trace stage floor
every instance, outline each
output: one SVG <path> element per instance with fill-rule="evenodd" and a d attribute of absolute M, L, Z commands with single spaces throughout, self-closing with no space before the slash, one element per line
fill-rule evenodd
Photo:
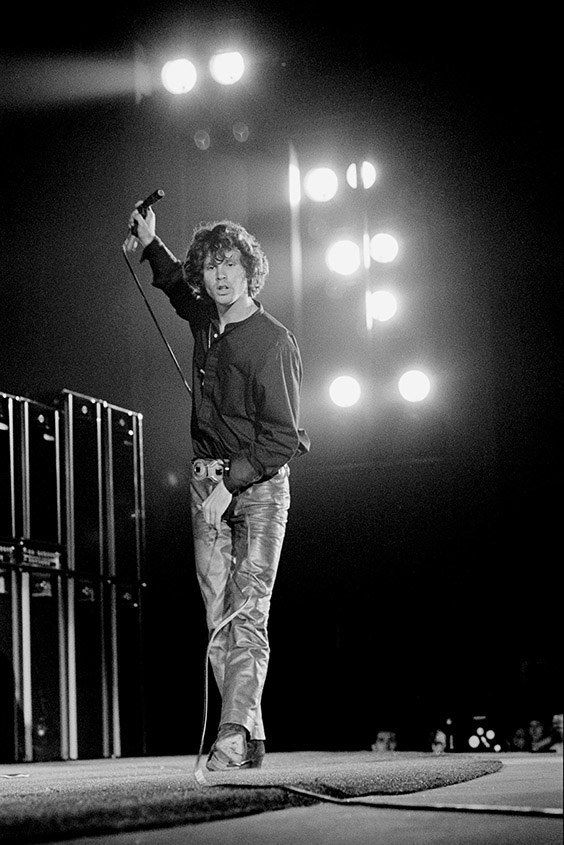
<path fill-rule="evenodd" d="M 304 842 L 308 845 L 348 845 L 380 843 L 387 845 L 470 845 L 555 845 L 563 842 L 562 816 L 538 814 L 541 810 L 562 808 L 562 757 L 551 754 L 502 754 L 494 756 L 504 764 L 500 770 L 462 783 L 407 794 L 367 796 L 331 803 L 324 801 L 305 807 L 293 807 L 222 820 L 156 829 L 43 841 L 103 845 L 179 845 L 185 843 L 232 845 L 287 845 Z M 2 766 L 1 772 L 25 775 L 28 784 L 38 773 L 45 789 L 56 790 L 58 782 L 63 789 L 70 772 L 76 777 L 95 781 L 111 768 L 113 777 L 120 772 L 125 780 L 132 777 L 137 766 L 139 770 L 159 764 L 159 758 L 131 759 Z M 347 761 L 347 753 L 300 752 L 296 754 L 270 754 L 267 758 L 268 769 L 316 766 Z M 194 767 L 194 757 L 173 758 L 185 764 L 187 773 Z M 11 777 L 11 787 L 16 788 L 16 779 Z M 500 812 L 503 807 L 516 810 Z M 169 765 L 172 758 L 162 758 Z"/>

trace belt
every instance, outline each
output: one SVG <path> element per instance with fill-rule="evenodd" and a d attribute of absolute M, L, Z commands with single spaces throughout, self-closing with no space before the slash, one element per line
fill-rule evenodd
<path fill-rule="evenodd" d="M 225 459 L 212 459 L 196 458 L 192 460 L 192 474 L 195 479 L 200 480 L 210 478 L 217 483 L 223 476 L 229 472 L 229 461 Z"/>

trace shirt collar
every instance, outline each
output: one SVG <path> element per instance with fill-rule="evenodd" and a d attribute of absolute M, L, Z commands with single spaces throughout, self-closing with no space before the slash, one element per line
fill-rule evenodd
<path fill-rule="evenodd" d="M 250 320 L 259 315 L 264 313 L 264 308 L 261 302 L 253 298 L 252 301 L 257 306 L 257 310 L 252 313 L 246 318 L 244 320 L 228 323 L 225 325 L 224 334 L 228 331 L 230 331 L 239 326 L 245 325 Z M 211 319 L 212 323 L 215 325 L 219 325 L 219 319 L 214 304 Z"/>

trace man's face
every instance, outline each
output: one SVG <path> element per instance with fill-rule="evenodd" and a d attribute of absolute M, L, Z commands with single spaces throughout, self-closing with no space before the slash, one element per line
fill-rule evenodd
<path fill-rule="evenodd" d="M 241 262 L 241 255 L 239 249 L 232 249 L 215 255 L 209 252 L 206 257 L 203 270 L 204 284 L 207 293 L 217 304 L 226 308 L 230 306 L 241 297 L 248 294 L 248 284 L 246 272 Z"/>

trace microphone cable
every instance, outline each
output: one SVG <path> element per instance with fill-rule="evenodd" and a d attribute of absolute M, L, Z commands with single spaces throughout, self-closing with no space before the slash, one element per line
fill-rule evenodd
<path fill-rule="evenodd" d="M 184 385 L 190 396 L 192 396 L 192 390 L 169 343 L 162 330 L 140 283 L 128 257 L 126 248 L 127 240 L 122 246 L 122 250 L 124 257 L 139 290 L 162 339 L 165 344 L 176 367 L 183 381 Z"/>
<path fill-rule="evenodd" d="M 128 244 L 135 243 L 135 237 L 137 225 L 135 222 L 134 227 L 130 228 L 129 234 L 122 246 L 122 251 L 127 264 L 161 337 L 166 346 L 175 366 L 181 377 L 188 394 L 192 397 L 192 390 L 169 343 L 162 330 L 133 268 L 127 253 Z M 136 210 L 145 218 L 148 210 L 154 204 L 164 197 L 165 193 L 163 189 L 158 189 L 136 205 Z"/>

